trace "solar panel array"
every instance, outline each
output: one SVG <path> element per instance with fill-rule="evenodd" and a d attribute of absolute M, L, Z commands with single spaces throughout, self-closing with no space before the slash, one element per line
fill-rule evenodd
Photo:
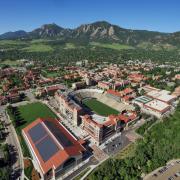
<path fill-rule="evenodd" d="M 52 138 L 50 136 L 46 136 L 45 138 L 36 145 L 36 147 L 38 150 L 43 160 L 43 161 L 47 161 L 48 160 L 57 152 L 58 152 L 59 148 L 58 147 L 54 142 Z"/>
<path fill-rule="evenodd" d="M 55 153 L 59 151 L 59 147 L 56 144 L 54 140 L 50 137 L 45 129 L 41 123 L 39 123 L 29 130 L 28 133 L 36 147 L 38 151 L 44 162 L 45 162 L 51 158 Z"/>
<path fill-rule="evenodd" d="M 39 140 L 42 139 L 46 134 L 47 136 L 47 133 L 42 124 L 38 123 L 40 124 L 38 124 L 29 130 L 28 132 L 33 142 L 34 143 L 35 143 Z"/>
<path fill-rule="evenodd" d="M 44 121 L 45 124 L 52 133 L 53 131 L 53 134 L 61 145 L 64 147 L 68 147 L 73 145 L 73 144 L 67 137 L 63 132 L 61 132 L 59 128 L 55 126 L 56 125 L 48 121 Z"/>

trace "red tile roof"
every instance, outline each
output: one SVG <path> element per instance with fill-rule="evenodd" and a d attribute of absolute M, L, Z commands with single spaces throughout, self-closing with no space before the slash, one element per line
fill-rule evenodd
<path fill-rule="evenodd" d="M 117 91 L 111 90 L 112 89 L 108 90 L 107 89 L 107 93 L 118 97 L 122 97 L 122 93 L 121 93 Z"/>
<path fill-rule="evenodd" d="M 63 127 L 56 119 L 42 119 L 40 118 L 36 120 L 23 129 L 22 131 L 26 136 L 38 160 L 38 161 L 43 173 L 45 174 L 52 168 L 57 168 L 62 164 L 69 158 L 72 156 L 80 155 L 83 151 L 85 151 L 84 147 Z M 63 147 L 63 148 L 58 150 L 50 159 L 45 162 L 43 160 L 38 150 L 32 140 L 28 132 L 29 130 L 38 124 L 41 123 L 44 125 L 43 121 L 48 121 L 52 123 L 65 135 L 68 140 L 72 142 L 72 144 L 71 146 Z M 53 135 L 52 136 L 53 132 L 49 133 L 48 130 L 46 130 L 48 135 L 56 142 L 56 140 L 54 136 Z M 47 125 L 46 127 L 48 128 Z"/>
<path fill-rule="evenodd" d="M 128 112 L 130 113 L 126 113 L 117 115 L 109 115 L 106 120 L 103 124 L 101 124 L 92 119 L 92 117 L 88 115 L 83 116 L 83 120 L 84 120 L 89 123 L 92 123 L 97 126 L 101 128 L 101 127 L 106 126 L 114 125 L 118 122 L 116 121 L 124 121 L 125 123 L 129 123 L 128 122 L 133 120 L 136 119 L 137 115 L 135 112 Z"/>
<path fill-rule="evenodd" d="M 133 89 L 129 88 L 127 88 L 122 91 L 126 94 L 128 94 L 133 92 Z"/>

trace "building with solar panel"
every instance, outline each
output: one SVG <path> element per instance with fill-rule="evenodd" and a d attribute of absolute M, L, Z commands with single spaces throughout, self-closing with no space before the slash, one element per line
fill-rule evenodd
<path fill-rule="evenodd" d="M 21 131 L 31 154 L 33 159 L 34 166 L 40 174 L 42 179 L 55 179 L 61 175 L 68 171 L 74 167 L 82 161 L 83 155 L 85 153 L 85 149 L 82 145 L 82 140 L 78 140 L 71 134 L 67 130 L 58 120 L 54 119 L 43 119 L 39 118 L 30 124 Z"/>

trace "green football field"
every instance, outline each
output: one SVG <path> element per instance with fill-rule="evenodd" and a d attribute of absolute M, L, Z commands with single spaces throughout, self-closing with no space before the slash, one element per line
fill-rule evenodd
<path fill-rule="evenodd" d="M 99 101 L 95 99 L 87 99 L 83 101 L 83 105 L 84 104 L 93 111 L 98 114 L 103 116 L 107 116 L 111 114 L 118 114 L 120 113 L 116 110 L 110 107 L 103 103 L 102 103 Z"/>

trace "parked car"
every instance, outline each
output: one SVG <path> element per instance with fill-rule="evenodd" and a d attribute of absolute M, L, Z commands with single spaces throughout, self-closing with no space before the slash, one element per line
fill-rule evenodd
<path fill-rule="evenodd" d="M 175 173 L 175 177 L 180 177 L 180 172 L 176 172 L 178 173 Z"/>

